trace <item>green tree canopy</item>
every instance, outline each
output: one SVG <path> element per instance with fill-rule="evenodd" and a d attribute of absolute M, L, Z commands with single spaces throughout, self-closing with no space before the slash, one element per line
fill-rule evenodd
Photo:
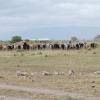
<path fill-rule="evenodd" d="M 14 43 L 22 41 L 22 37 L 20 36 L 13 36 L 11 40 L 11 43 Z"/>

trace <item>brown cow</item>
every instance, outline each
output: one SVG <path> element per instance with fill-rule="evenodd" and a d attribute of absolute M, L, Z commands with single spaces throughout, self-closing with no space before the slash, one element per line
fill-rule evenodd
<path fill-rule="evenodd" d="M 0 45 L 0 50 L 4 49 L 3 48 L 3 45 L 1 43 Z"/>

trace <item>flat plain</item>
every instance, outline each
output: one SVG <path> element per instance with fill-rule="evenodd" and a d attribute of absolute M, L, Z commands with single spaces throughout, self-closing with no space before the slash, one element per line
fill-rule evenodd
<path fill-rule="evenodd" d="M 63 91 L 65 93 L 72 93 L 68 100 L 77 100 L 78 96 L 79 97 L 81 97 L 82 96 L 78 94 L 84 94 L 84 97 L 89 96 L 99 97 L 100 95 L 100 75 L 98 74 L 93 73 L 99 71 L 100 71 L 100 47 L 98 47 L 98 48 L 90 50 L 80 49 L 82 50 L 47 50 L 19 51 L 0 51 L 0 83 L 2 86 L 0 86 L 0 95 L 23 97 L 25 98 L 31 97 L 32 100 L 44 100 L 44 98 L 46 98 L 45 100 L 67 100 L 67 96 L 60 95 L 56 95 L 57 93 L 52 94 L 51 92 L 54 90 L 55 91 Z M 20 90 L 19 88 L 19 91 L 15 89 L 6 88 L 2 88 L 4 84 L 12 86 L 26 87 L 35 89 L 37 88 L 41 90 L 40 92 L 38 89 L 38 92 L 34 91 L 33 93 L 28 91 Z M 16 72 L 19 71 L 27 73 L 28 76 L 16 76 Z M 72 69 L 75 73 L 74 76 L 70 76 L 68 75 L 68 71 Z M 49 75 L 42 75 L 43 72 L 47 72 L 51 74 Z M 50 90 L 48 93 L 44 92 L 43 89 Z M 64 73 L 62 74 L 53 74 L 55 73 Z M 70 98 L 74 96 L 76 98 Z M 83 99 L 78 99 L 78 100 L 82 100 Z M 57 94 L 61 94 L 60 92 Z M 87 99 L 85 100 L 89 100 L 91 99 Z"/>

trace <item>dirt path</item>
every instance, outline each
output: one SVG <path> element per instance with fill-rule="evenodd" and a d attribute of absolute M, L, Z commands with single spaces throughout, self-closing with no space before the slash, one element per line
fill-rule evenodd
<path fill-rule="evenodd" d="M 0 100 L 34 100 L 32 99 L 28 99 L 15 97 L 7 96 L 0 96 Z"/>
<path fill-rule="evenodd" d="M 32 87 L 28 88 L 30 87 L 19 86 L 6 84 L 0 84 L 0 88 L 3 89 L 8 89 L 17 91 L 21 91 L 33 93 L 42 94 L 40 93 L 44 94 L 58 96 L 69 96 L 79 98 L 81 98 L 85 100 L 100 100 L 100 97 L 88 96 L 87 94 L 87 96 L 82 94 L 76 93 L 71 93 L 62 91 L 58 90 L 60 91 L 56 90 L 53 90 L 41 88 L 30 88 Z M 20 100 L 20 99 L 13 99 L 16 100 Z M 22 99 L 21 100 L 25 100 L 26 99 Z M 6 100 L 5 98 L 4 100 Z M 7 100 L 9 100 L 8 98 Z M 11 98 L 10 100 L 12 100 Z M 29 99 L 28 98 L 28 100 L 29 100 Z"/>

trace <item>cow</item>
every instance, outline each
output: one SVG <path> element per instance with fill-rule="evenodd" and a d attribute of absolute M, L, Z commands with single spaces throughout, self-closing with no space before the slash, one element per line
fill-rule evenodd
<path fill-rule="evenodd" d="M 91 48 L 96 48 L 96 43 L 92 43 L 90 44 Z"/>
<path fill-rule="evenodd" d="M 88 49 L 88 50 L 96 48 L 96 43 L 84 43 L 84 48 Z"/>
<path fill-rule="evenodd" d="M 79 42 L 81 43 L 79 43 L 80 48 L 83 48 L 84 47 L 84 43 Z"/>
<path fill-rule="evenodd" d="M 29 50 L 30 49 L 30 45 L 24 41 L 19 42 L 15 43 L 14 42 L 14 47 L 15 51 L 16 49 L 21 50 Z"/>
<path fill-rule="evenodd" d="M 65 44 L 61 44 L 61 48 L 62 50 L 66 50 L 66 45 Z"/>
<path fill-rule="evenodd" d="M 7 46 L 7 50 L 14 50 L 14 45 L 12 44 L 8 44 Z"/>
<path fill-rule="evenodd" d="M 53 45 L 53 49 L 60 49 L 60 47 L 58 43 L 56 43 Z"/>
<path fill-rule="evenodd" d="M 78 49 L 80 48 L 78 43 L 76 44 L 75 45 L 75 49 L 79 50 Z"/>
<path fill-rule="evenodd" d="M 29 44 L 28 44 L 25 42 L 24 41 L 23 48 L 25 50 L 29 50 L 30 48 Z"/>
<path fill-rule="evenodd" d="M 0 50 L 4 49 L 3 48 L 3 45 L 1 43 L 0 45 Z"/>

